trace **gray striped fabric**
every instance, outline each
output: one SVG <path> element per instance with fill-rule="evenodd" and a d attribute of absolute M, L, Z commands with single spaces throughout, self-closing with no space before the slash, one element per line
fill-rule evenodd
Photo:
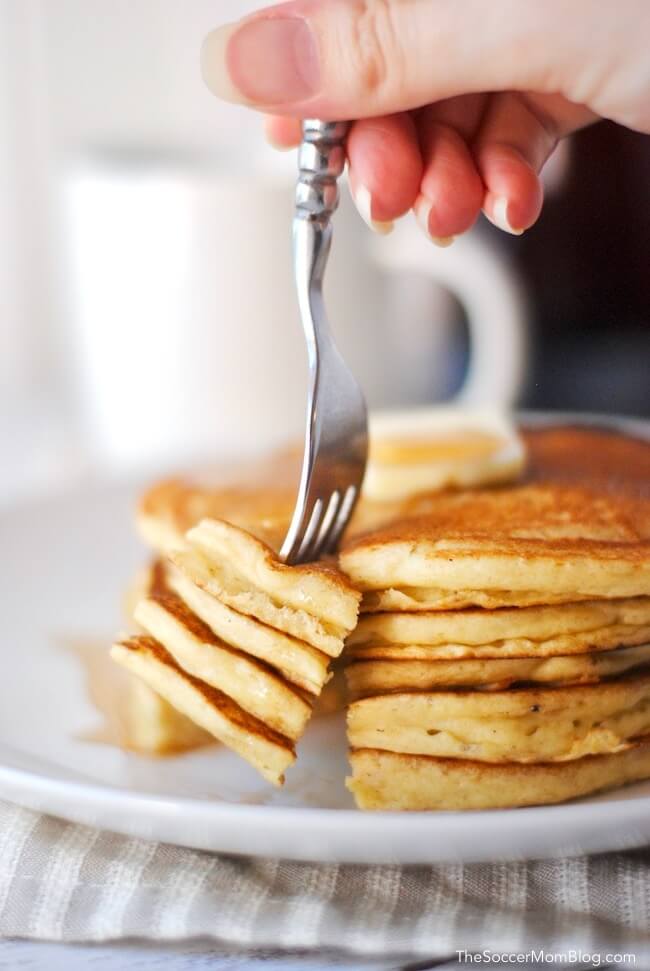
<path fill-rule="evenodd" d="M 131 938 L 172 940 L 207 937 L 229 946 L 311 949 L 336 948 L 363 954 L 408 954 L 433 958 L 453 955 L 458 949 L 514 952 L 541 947 L 547 952 L 634 953 L 638 966 L 650 966 L 650 850 L 571 860 L 508 864 L 398 868 L 320 865 L 227 857 L 142 841 L 86 828 L 0 802 L 0 936 L 65 941 L 97 941 Z"/>

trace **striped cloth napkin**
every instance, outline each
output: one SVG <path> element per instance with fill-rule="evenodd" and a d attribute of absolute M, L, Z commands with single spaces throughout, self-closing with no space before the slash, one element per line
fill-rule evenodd
<path fill-rule="evenodd" d="M 600 956 L 601 965 L 618 966 L 616 958 L 628 956 L 623 966 L 650 967 L 650 850 L 557 861 L 423 867 L 322 865 L 223 856 L 134 839 L 70 823 L 0 802 L 0 936 L 75 942 L 140 938 L 163 941 L 209 938 L 227 947 L 342 950 L 367 955 L 401 954 L 447 960 L 461 952 L 542 953 L 542 966 L 550 962 L 544 955 Z"/>

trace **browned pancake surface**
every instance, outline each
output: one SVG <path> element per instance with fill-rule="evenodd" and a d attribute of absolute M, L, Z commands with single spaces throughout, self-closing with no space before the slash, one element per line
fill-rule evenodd
<path fill-rule="evenodd" d="M 563 556 L 567 554 L 645 562 L 650 555 L 650 502 L 619 496 L 602 495 L 590 489 L 550 484 L 541 484 L 516 487 L 463 492 L 441 496 L 427 515 L 398 520 L 381 529 L 349 541 L 345 547 L 345 552 L 361 549 L 379 548 L 395 543 L 449 543 L 449 557 L 453 556 L 452 544 L 457 541 L 465 553 L 473 550 L 526 556 L 530 555 Z"/>
<path fill-rule="evenodd" d="M 191 675 L 179 666 L 169 652 L 156 639 L 146 636 L 136 636 L 118 642 L 119 646 L 135 652 L 149 655 L 187 682 L 201 695 L 211 707 L 218 710 L 230 721 L 241 729 L 254 735 L 260 736 L 281 747 L 293 750 L 293 744 L 291 740 L 248 713 L 222 692 Z"/>
<path fill-rule="evenodd" d="M 640 498 L 650 498 L 650 441 L 603 427 L 592 427 L 560 424 L 544 428 L 524 428 L 523 435 L 529 455 L 527 479 L 586 486 L 606 492 Z"/>

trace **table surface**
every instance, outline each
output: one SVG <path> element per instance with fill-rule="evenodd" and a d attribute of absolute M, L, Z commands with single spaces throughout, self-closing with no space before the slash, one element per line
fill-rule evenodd
<path fill-rule="evenodd" d="M 429 968 L 439 970 L 462 967 L 454 961 L 414 961 L 393 959 L 366 960 L 349 956 L 325 955 L 289 955 L 276 952 L 258 952 L 254 955 L 215 949 L 213 945 L 201 942 L 180 944 L 154 945 L 128 943 L 111 945 L 71 945 L 25 941 L 0 941 L 0 970 L 7 971 L 95 971 L 170 971 L 248 971 L 425 971 Z"/>

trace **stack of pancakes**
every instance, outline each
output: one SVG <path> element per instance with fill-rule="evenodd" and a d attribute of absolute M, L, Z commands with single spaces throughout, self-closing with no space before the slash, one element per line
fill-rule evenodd
<path fill-rule="evenodd" d="M 373 528 L 402 515 L 428 507 L 437 490 L 453 484 L 500 481 L 516 477 L 523 465 L 525 447 L 509 421 L 501 415 L 435 408 L 372 418 L 370 460 L 362 499 L 356 510 L 351 532 Z M 288 529 L 294 507 L 302 457 L 301 445 L 249 462 L 214 469 L 204 474 L 159 481 L 144 492 L 138 505 L 136 524 L 140 535 L 159 558 L 186 547 L 185 533 L 203 519 L 220 519 L 236 524 L 278 550 Z M 139 679 L 130 676 L 119 700 L 126 747 L 143 753 L 161 755 L 204 744 L 208 736 Z M 319 696 L 315 714 L 329 713 L 344 708 L 345 687 L 338 668 Z M 139 579 L 131 587 L 127 612 L 131 622 L 138 602 L 146 596 Z"/>
<path fill-rule="evenodd" d="M 551 483 L 441 496 L 426 515 L 402 520 L 349 542 L 341 557 L 341 566 L 364 595 L 361 621 L 347 642 L 347 677 L 352 699 L 347 717 L 353 776 L 348 783 L 361 809 L 470 809 L 552 803 L 650 775 L 650 510 L 647 500 Z"/>
<path fill-rule="evenodd" d="M 147 593 L 136 603 L 133 615 L 144 634 L 120 640 L 112 649 L 112 657 L 192 722 L 240 754 L 274 784 L 281 785 L 285 769 L 295 760 L 295 743 L 303 733 L 315 701 L 329 677 L 329 661 L 340 654 L 346 636 L 356 624 L 360 596 L 334 566 L 322 564 L 296 567 L 284 565 L 270 547 L 243 529 L 219 520 L 204 520 L 188 532 L 180 549 L 171 552 L 156 564 Z"/>
<path fill-rule="evenodd" d="M 144 681 L 125 670 L 118 672 L 113 664 L 114 674 L 121 674 L 119 693 L 113 704 L 113 711 L 109 713 L 110 721 L 118 726 L 117 736 L 120 747 L 148 756 L 163 756 L 183 753 L 214 742 L 214 738 L 171 705 Z M 151 595 L 160 584 L 164 575 L 160 570 L 165 568 L 159 562 L 138 572 L 128 589 L 122 605 L 130 628 L 134 627 L 141 633 L 145 633 L 135 619 L 135 613 L 140 602 Z"/>

